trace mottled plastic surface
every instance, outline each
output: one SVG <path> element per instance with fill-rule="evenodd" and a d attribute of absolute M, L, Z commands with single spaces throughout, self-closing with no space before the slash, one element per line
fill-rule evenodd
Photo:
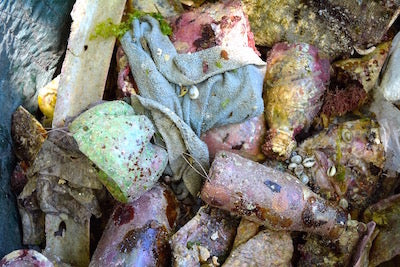
<path fill-rule="evenodd" d="M 229 46 L 252 47 L 257 54 L 258 52 L 255 46 L 253 34 L 250 29 L 250 26 L 247 17 L 244 13 L 241 1 L 235 0 L 226 0 L 216 3 L 211 3 L 205 4 L 200 7 L 185 12 L 181 15 L 172 20 L 171 24 L 173 28 L 173 34 L 171 38 L 175 47 L 179 53 L 195 52 L 215 46 Z"/>
<path fill-rule="evenodd" d="M 113 101 L 95 106 L 82 114 L 72 122 L 69 128 L 78 144 L 80 150 L 102 170 L 106 175 L 99 176 L 105 185 L 117 200 L 124 202 L 128 200 L 135 200 L 154 185 L 162 173 L 167 163 L 167 154 L 165 150 L 150 143 L 150 140 L 154 133 L 154 129 L 152 123 L 146 116 L 140 115 L 135 115 L 133 108 L 122 101 Z"/>
<path fill-rule="evenodd" d="M 232 152 L 255 161 L 262 161 L 265 157 L 261 150 L 261 146 L 264 140 L 266 129 L 265 121 L 263 115 L 246 120 L 242 123 L 228 125 L 220 127 L 214 128 L 202 134 L 201 139 L 207 144 L 211 160 L 214 159 L 216 153 L 221 150 L 231 151 Z"/>
<path fill-rule="evenodd" d="M 89 266 L 95 267 L 100 266 L 168 266 L 171 252 L 168 243 L 169 236 L 175 224 L 178 214 L 178 203 L 171 191 L 162 186 L 158 185 L 133 202 L 117 205 L 106 227 L 95 251 Z"/>

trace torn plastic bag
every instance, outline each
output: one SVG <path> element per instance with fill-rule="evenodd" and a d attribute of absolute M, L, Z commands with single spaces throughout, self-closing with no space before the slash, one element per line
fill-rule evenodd
<path fill-rule="evenodd" d="M 20 212 L 24 220 L 29 225 L 24 225 L 24 241 L 39 243 L 44 230 L 46 234 L 46 246 L 44 253 L 50 260 L 62 263 L 67 263 L 73 266 L 87 266 L 89 262 L 90 219 L 93 214 L 98 218 L 102 215 L 98 199 L 98 192 L 104 188 L 98 178 L 98 170 L 90 160 L 78 150 L 78 146 L 71 135 L 60 129 L 54 129 L 43 144 L 34 162 L 27 173 L 29 182 L 19 196 Z M 35 180 L 37 180 L 35 188 L 31 188 Z M 45 214 L 43 230 L 43 213 Z M 37 203 L 30 203 L 30 201 L 37 201 Z"/>
<path fill-rule="evenodd" d="M 33 164 L 27 174 L 29 180 L 33 179 L 37 179 L 36 191 L 40 208 L 43 212 L 56 214 L 63 213 L 68 215 L 78 222 L 86 221 L 93 214 L 97 217 L 101 217 L 101 212 L 94 190 L 101 190 L 102 186 L 98 179 L 98 170 L 94 167 L 92 162 L 88 159 L 74 147 L 64 148 L 60 144 L 64 139 L 73 138 L 66 135 L 61 135 L 57 133 L 51 133 L 48 139 L 43 144 Z"/>
<path fill-rule="evenodd" d="M 398 73 L 400 61 L 400 33 L 398 33 L 393 40 L 391 46 L 388 57 L 387 64 L 384 68 L 382 79 L 378 90 L 380 90 L 385 99 L 392 102 L 400 102 L 400 92 L 399 88 L 400 84 L 400 77 Z"/>
<path fill-rule="evenodd" d="M 370 110 L 375 113 L 378 122 L 380 127 L 380 132 L 381 138 L 385 152 L 386 159 L 384 169 L 400 172 L 400 110 L 395 106 L 391 103 L 387 101 L 376 91 L 374 102 L 370 105 Z"/>
<path fill-rule="evenodd" d="M 18 106 L 23 103 L 25 107 L 32 111 L 36 108 L 36 91 L 51 80 L 63 51 L 64 45 L 65 30 L 68 26 L 69 13 L 74 1 L 70 0 L 64 1 L 59 0 L 55 1 L 34 0 L 30 1 L 18 0 L 6 0 L 0 2 L 1 27 L 0 36 L 0 61 L 1 65 L 0 76 L 0 100 L 2 104 L 0 108 L 1 113 L 0 128 L 0 152 L 1 156 L 0 165 L 0 241 L 0 257 L 20 246 L 20 233 L 18 227 L 17 211 L 13 195 L 10 193 L 9 182 L 13 166 L 13 160 L 10 131 L 11 121 L 11 115 Z"/>
<path fill-rule="evenodd" d="M 262 88 L 265 69 L 265 64 L 250 47 L 230 48 L 214 47 L 191 54 L 178 54 L 168 37 L 161 33 L 158 22 L 149 16 L 145 16 L 139 22 L 136 18 L 133 22 L 133 30 L 124 35 L 121 42 L 130 64 L 133 75 L 139 89 L 140 96 L 132 96 L 132 100 L 136 103 L 135 109 L 142 107 L 151 111 L 154 122 L 167 147 L 172 171 L 174 175 L 174 180 L 179 180 L 183 177 L 186 185 L 191 193 L 195 195 L 200 190 L 201 176 L 193 171 L 185 178 L 186 169 L 190 168 L 182 158 L 182 153 L 197 154 L 192 157 L 201 162 L 203 167 L 208 168 L 208 153 L 206 145 L 199 138 L 200 134 L 211 128 L 228 124 L 241 122 L 249 118 L 260 115 L 263 111 Z M 228 61 L 220 56 L 223 50 L 229 55 Z M 185 87 L 189 92 L 183 96 L 179 97 Z M 195 145 L 189 144 L 195 140 Z M 172 153 L 169 148 L 175 149 Z"/>

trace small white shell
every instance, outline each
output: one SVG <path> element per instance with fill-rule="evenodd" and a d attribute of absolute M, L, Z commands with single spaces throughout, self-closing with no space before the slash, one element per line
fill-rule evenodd
<path fill-rule="evenodd" d="M 335 175 L 336 173 L 336 167 L 333 165 L 329 167 L 327 171 L 327 175 L 331 177 Z"/>
<path fill-rule="evenodd" d="M 304 168 L 303 165 L 297 165 L 297 166 L 294 170 L 295 175 L 298 177 L 300 177 L 300 175 L 304 172 Z"/>
<path fill-rule="evenodd" d="M 291 163 L 288 165 L 288 169 L 290 170 L 294 170 L 297 166 L 297 164 L 295 163 Z"/>
<path fill-rule="evenodd" d="M 296 155 L 291 158 L 291 162 L 298 164 L 300 164 L 302 161 L 302 157 L 300 155 Z"/>
<path fill-rule="evenodd" d="M 309 177 L 304 173 L 303 173 L 300 178 L 300 181 L 304 184 L 308 184 L 309 182 Z"/>
<path fill-rule="evenodd" d="M 190 99 L 197 99 L 199 96 L 199 91 L 197 87 L 196 86 L 192 86 L 189 91 L 189 95 Z"/>
<path fill-rule="evenodd" d="M 310 158 L 305 158 L 302 163 L 305 166 L 303 167 L 310 168 L 314 166 L 316 162 L 314 157 L 308 157 Z"/>

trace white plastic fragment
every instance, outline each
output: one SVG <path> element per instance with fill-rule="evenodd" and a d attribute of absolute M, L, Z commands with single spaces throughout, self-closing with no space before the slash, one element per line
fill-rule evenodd
<path fill-rule="evenodd" d="M 121 20 L 126 0 L 115 0 L 111 1 L 107 0 L 77 0 L 71 14 L 73 21 L 65 59 L 62 67 L 56 105 L 54 113 L 53 123 L 53 127 L 62 127 L 68 117 L 74 116 L 78 114 L 89 105 L 102 99 L 107 76 L 110 63 L 116 38 L 112 37 L 105 39 L 101 37 L 93 38 L 95 27 L 100 23 L 110 18 L 115 23 L 119 23 Z"/>
<path fill-rule="evenodd" d="M 396 102 L 400 101 L 400 77 L 399 73 L 400 65 L 400 33 L 398 33 L 393 40 L 389 54 L 387 58 L 386 67 L 383 71 L 383 75 L 382 80 L 380 84 L 379 89 L 385 99 L 391 102 Z"/>
<path fill-rule="evenodd" d="M 371 105 L 370 110 L 375 113 L 378 122 L 380 126 L 379 130 L 379 134 L 383 145 L 385 150 L 385 157 L 386 157 L 384 169 L 393 171 L 400 172 L 400 110 L 396 106 L 389 102 L 384 100 L 383 97 L 376 93 L 375 97 L 375 101 Z"/>

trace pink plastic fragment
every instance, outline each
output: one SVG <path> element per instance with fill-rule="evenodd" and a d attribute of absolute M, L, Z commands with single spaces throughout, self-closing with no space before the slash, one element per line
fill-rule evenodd
<path fill-rule="evenodd" d="M 212 129 L 204 133 L 201 138 L 207 145 L 209 150 L 210 158 L 213 159 L 218 151 L 223 150 L 229 151 L 240 155 L 246 158 L 256 161 L 260 161 L 265 158 L 261 150 L 261 146 L 263 142 L 266 129 L 265 120 L 262 114 L 261 116 L 250 119 L 242 123 L 228 125 Z"/>
<path fill-rule="evenodd" d="M 243 7 L 241 1 L 235 0 L 229 0 L 216 3 L 205 4 L 198 8 L 186 12 L 172 20 L 173 34 L 171 38 L 175 47 L 179 53 L 195 52 L 215 46 L 223 46 L 228 47 L 232 46 L 239 47 L 251 47 L 259 56 L 259 53 L 256 48 L 253 34 L 250 29 L 250 25 L 247 17 L 243 11 Z"/>

